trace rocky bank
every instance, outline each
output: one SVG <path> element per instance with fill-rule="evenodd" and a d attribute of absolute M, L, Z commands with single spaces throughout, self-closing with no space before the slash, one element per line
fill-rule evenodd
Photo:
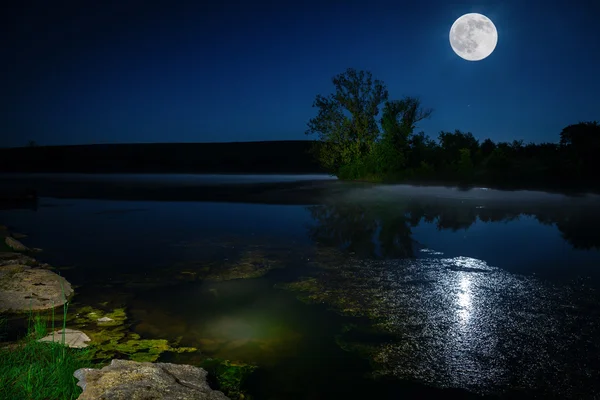
<path fill-rule="evenodd" d="M 204 369 L 192 366 L 167 363 L 156 363 L 142 362 L 114 359 L 109 365 L 100 369 L 83 368 L 75 371 L 74 376 L 79 380 L 78 385 L 84 390 L 77 400 L 139 400 L 156 399 L 191 400 L 225 400 L 229 399 L 222 392 L 211 389 L 206 380 L 207 373 Z"/>
<path fill-rule="evenodd" d="M 33 251 L 16 239 L 25 236 L 9 232 L 7 227 L 0 225 L 0 313 L 19 313 L 49 309 L 63 305 L 74 294 L 70 283 L 64 278 L 49 269 L 50 265 L 39 262 L 27 254 Z"/>

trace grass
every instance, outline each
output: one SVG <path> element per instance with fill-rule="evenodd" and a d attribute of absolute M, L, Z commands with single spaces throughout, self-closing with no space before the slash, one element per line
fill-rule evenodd
<path fill-rule="evenodd" d="M 71 349 L 64 345 L 65 339 L 64 333 L 60 343 L 54 342 L 38 342 L 38 340 L 46 335 L 48 330 L 47 323 L 39 313 L 34 315 L 30 311 L 28 321 L 28 334 L 13 348 L 0 348 L 0 400 L 14 399 L 31 400 L 59 400 L 76 399 L 83 390 L 76 385 L 77 381 L 73 375 L 74 371 L 80 368 L 92 366 L 91 365 L 86 349 Z M 63 332 L 65 328 L 68 302 L 63 304 Z M 54 326 L 55 316 L 53 307 L 52 312 L 52 332 L 54 333 Z"/>

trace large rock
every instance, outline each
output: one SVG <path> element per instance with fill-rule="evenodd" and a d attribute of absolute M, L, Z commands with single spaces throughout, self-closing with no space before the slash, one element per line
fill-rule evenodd
<path fill-rule="evenodd" d="M 22 312 L 49 309 L 58 306 L 63 305 L 68 298 L 73 294 L 73 290 L 69 282 L 62 277 L 47 269 L 37 268 L 22 264 L 8 264 L 6 265 L 0 265 L 0 312 Z"/>
<path fill-rule="evenodd" d="M 13 250 L 18 251 L 29 251 L 29 248 L 23 244 L 18 240 L 12 237 L 8 236 L 9 237 L 5 237 L 5 244 L 10 248 Z"/>
<path fill-rule="evenodd" d="M 17 264 L 21 265 L 36 266 L 41 265 L 34 258 L 27 255 L 21 253 L 11 252 L 0 252 L 0 266 L 12 265 Z"/>
<path fill-rule="evenodd" d="M 74 372 L 74 376 L 79 380 L 78 385 L 84 389 L 78 400 L 203 400 L 224 400 L 228 399 L 222 392 L 213 390 L 209 386 L 206 380 L 207 372 L 203 369 L 194 366 L 165 363 L 138 362 L 114 359 L 110 365 L 100 369 L 83 368 Z"/>

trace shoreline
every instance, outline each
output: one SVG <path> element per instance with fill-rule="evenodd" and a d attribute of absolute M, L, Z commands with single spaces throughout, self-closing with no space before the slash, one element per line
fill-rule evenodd
<path fill-rule="evenodd" d="M 322 197 L 335 186 L 340 187 L 340 182 L 335 179 L 311 179 L 299 181 L 281 182 L 237 183 L 202 183 L 194 185 L 188 182 L 166 182 L 159 183 L 142 181 L 133 179 L 120 181 L 88 181 L 74 177 L 62 180 L 58 182 L 51 177 L 41 178 L 2 180 L 0 175 L 0 187 L 4 187 L 10 191 L 21 191 L 26 188 L 33 188 L 39 197 L 85 199 L 96 199 L 142 201 L 195 201 L 278 204 L 285 205 L 306 205 L 317 204 Z"/>

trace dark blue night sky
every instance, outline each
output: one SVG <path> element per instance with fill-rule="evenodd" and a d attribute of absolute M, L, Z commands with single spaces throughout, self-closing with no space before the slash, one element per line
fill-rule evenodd
<path fill-rule="evenodd" d="M 382 1 L 327 0 L 291 1 L 200 1 L 88 1 L 66 2 L 45 0 L 34 7 L 35 2 L 18 1 L 2 12 L 3 86 L 0 146 L 21 146 L 33 139 L 41 145 L 142 142 L 188 142 L 310 139 L 304 133 L 308 119 L 316 114 L 311 106 L 316 94 L 332 92 L 331 78 L 349 67 L 368 70 L 387 84 L 391 98 L 414 94 L 436 111 L 418 127 L 434 138 L 441 131 L 468 130 L 480 139 L 490 137 L 495 141 L 556 142 L 562 127 L 576 122 L 600 119 L 600 0 L 578 0 Z M 500 38 L 495 53 L 481 62 L 467 62 L 453 53 L 447 35 L 454 20 L 468 11 L 486 14 L 497 26 Z"/>

